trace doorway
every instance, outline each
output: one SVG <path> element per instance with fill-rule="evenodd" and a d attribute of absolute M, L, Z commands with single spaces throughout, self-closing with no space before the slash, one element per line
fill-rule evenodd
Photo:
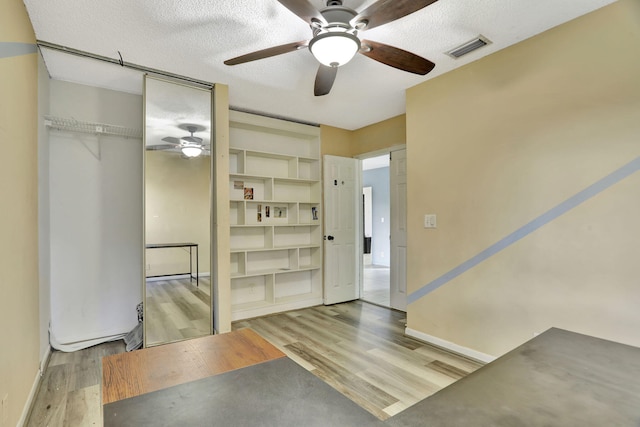
<path fill-rule="evenodd" d="M 363 266 L 361 299 L 365 301 L 390 308 L 390 260 L 390 205 L 391 201 L 390 192 L 390 180 L 389 153 L 373 157 L 362 159 L 363 246 L 362 261 Z"/>

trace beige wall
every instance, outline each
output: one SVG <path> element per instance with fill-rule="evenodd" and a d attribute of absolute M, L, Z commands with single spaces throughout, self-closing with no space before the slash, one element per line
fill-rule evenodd
<path fill-rule="evenodd" d="M 177 153 L 161 151 L 147 151 L 145 155 L 145 207 L 146 243 L 165 243 L 192 242 L 198 244 L 199 273 L 210 273 L 210 184 L 211 156 L 202 156 L 187 160 Z M 148 276 L 175 274 L 189 272 L 189 255 L 182 249 L 155 249 L 146 251 L 146 272 Z"/>
<path fill-rule="evenodd" d="M 386 149 L 393 146 L 402 145 L 406 144 L 406 115 L 401 115 L 390 119 L 361 128 L 353 132 L 352 156 L 358 155 Z"/>
<path fill-rule="evenodd" d="M 352 157 L 353 135 L 352 131 L 325 125 L 321 125 L 321 155 L 331 155 L 345 157 Z"/>
<path fill-rule="evenodd" d="M 407 91 L 408 213 L 408 285 L 410 294 L 465 262 L 537 217 L 640 156 L 640 1 L 623 0 Z M 496 357 L 553 326 L 640 346 L 640 297 L 638 256 L 640 229 L 640 172 L 636 172 L 409 305 L 408 328 Z M 423 229 L 423 214 L 436 213 L 438 229 Z"/>
<path fill-rule="evenodd" d="M 406 124 L 405 115 L 401 115 L 396 117 L 352 131 L 325 125 L 321 125 L 322 155 L 331 155 L 345 157 L 352 157 L 367 153 L 383 150 L 394 146 L 406 144 Z"/>
<path fill-rule="evenodd" d="M 1 156 L 0 163 L 0 305 L 0 400 L 7 398 L 2 408 L 8 421 L 7 426 L 17 425 L 39 369 L 39 299 L 38 274 L 37 162 L 37 76 L 38 66 L 36 53 L 10 57 L 0 57 L 0 133 Z M 8 0 L 0 3 L 0 44 L 8 42 L 35 43 L 35 37 L 22 0 Z"/>

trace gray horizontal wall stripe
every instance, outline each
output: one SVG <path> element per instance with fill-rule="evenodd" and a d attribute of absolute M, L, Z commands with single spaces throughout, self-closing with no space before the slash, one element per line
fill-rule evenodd
<path fill-rule="evenodd" d="M 30 54 L 35 53 L 37 49 L 35 43 L 4 42 L 0 42 L 0 59 L 5 58 L 18 56 Z"/>

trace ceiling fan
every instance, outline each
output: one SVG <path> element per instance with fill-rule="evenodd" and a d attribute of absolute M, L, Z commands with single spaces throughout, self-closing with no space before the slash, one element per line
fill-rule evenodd
<path fill-rule="evenodd" d="M 342 0 L 327 0 L 326 7 L 320 10 L 316 9 L 308 0 L 276 0 L 310 25 L 314 36 L 309 40 L 290 43 L 257 51 L 224 61 L 225 65 L 235 65 L 303 49 L 308 47 L 320 64 L 315 80 L 314 95 L 321 96 L 329 93 L 336 77 L 338 68 L 348 62 L 358 53 L 392 67 L 416 74 L 425 75 L 434 68 L 435 63 L 409 52 L 386 44 L 358 38 L 358 33 L 396 20 L 428 6 L 438 0 L 380 0 L 359 12 L 342 5 Z"/>
<path fill-rule="evenodd" d="M 203 138 L 194 136 L 194 133 L 204 131 L 206 127 L 195 124 L 182 124 L 177 127 L 190 133 L 190 136 L 184 136 L 180 138 L 172 137 L 169 136 L 161 139 L 168 144 L 151 145 L 147 146 L 147 150 L 178 150 L 187 157 L 197 157 L 202 154 L 209 154 L 208 146 L 203 143 Z"/>

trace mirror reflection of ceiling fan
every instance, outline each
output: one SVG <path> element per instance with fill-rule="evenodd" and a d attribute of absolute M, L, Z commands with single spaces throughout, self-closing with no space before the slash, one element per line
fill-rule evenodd
<path fill-rule="evenodd" d="M 181 137 L 180 138 L 168 136 L 162 139 L 166 144 L 150 145 L 145 148 L 148 150 L 165 150 L 177 152 L 181 152 L 185 156 L 191 158 L 200 156 L 201 154 L 210 155 L 210 148 L 208 144 L 203 144 L 203 138 L 194 136 L 194 133 L 205 131 L 206 127 L 195 124 L 182 124 L 177 127 L 190 133 L 190 135 Z"/>
<path fill-rule="evenodd" d="M 363 10 L 359 12 L 342 5 L 342 0 L 327 0 L 326 7 L 320 10 L 316 9 L 308 0 L 276 0 L 310 25 L 313 37 L 309 40 L 290 43 L 261 50 L 224 61 L 225 65 L 235 65 L 307 48 L 320 63 L 315 82 L 314 95 L 319 96 L 328 94 L 332 87 L 339 67 L 347 63 L 358 53 L 389 66 L 405 71 L 421 75 L 425 75 L 436 66 L 433 62 L 404 50 L 374 41 L 359 39 L 358 33 L 396 20 L 419 10 L 438 0 L 379 0 Z"/>

